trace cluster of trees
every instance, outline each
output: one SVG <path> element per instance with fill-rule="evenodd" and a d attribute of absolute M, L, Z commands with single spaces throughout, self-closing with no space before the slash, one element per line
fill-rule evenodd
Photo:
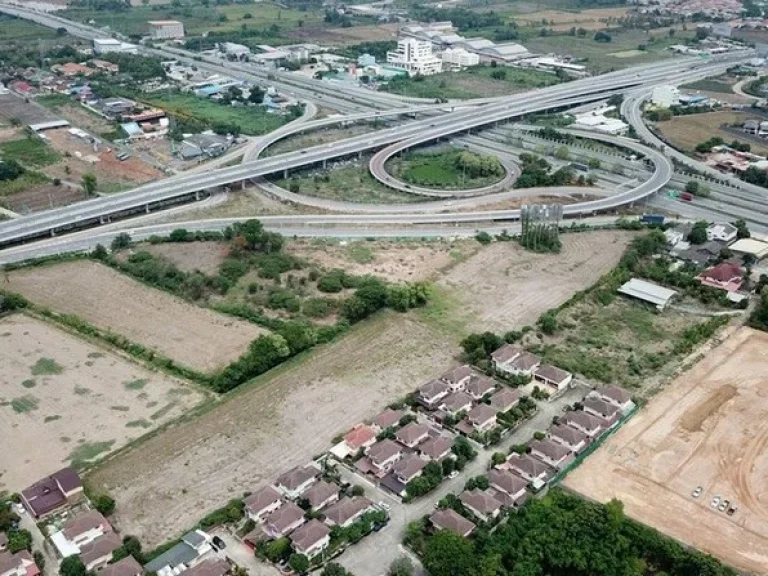
<path fill-rule="evenodd" d="M 650 110 L 646 112 L 647 118 L 652 121 L 666 121 L 675 116 L 681 116 L 690 115 L 713 112 L 717 111 L 721 109 L 721 105 L 709 105 L 705 106 L 670 106 L 669 108 L 663 109 Z"/>
<path fill-rule="evenodd" d="M 482 12 L 477 12 L 464 8 L 459 7 L 453 8 L 436 8 L 424 5 L 416 5 L 413 10 L 413 15 L 416 20 L 429 22 L 444 21 L 450 21 L 461 31 L 468 31 L 494 27 L 503 27 L 505 23 L 503 18 L 499 14 L 494 11 Z"/>
<path fill-rule="evenodd" d="M 385 61 L 387 52 L 395 50 L 397 46 L 397 42 L 393 40 L 388 41 L 378 41 L 364 42 L 350 46 L 344 47 L 337 51 L 338 54 L 347 58 L 355 60 L 359 56 L 363 54 L 369 54 L 374 56 L 377 61 Z"/>
<path fill-rule="evenodd" d="M 685 191 L 695 196 L 706 197 L 710 196 L 710 190 L 708 186 L 698 181 L 694 180 L 691 180 L 686 183 Z"/>
<path fill-rule="evenodd" d="M 712 148 L 723 145 L 724 141 L 721 137 L 715 136 L 707 140 L 696 145 L 695 151 L 699 153 L 706 153 L 711 152 Z"/>
<path fill-rule="evenodd" d="M 491 533 L 484 530 L 470 541 L 444 529 L 431 536 L 412 539 L 419 545 L 423 564 L 430 576 L 492 576 L 504 574 L 519 576 L 557 575 L 586 576 L 597 574 L 666 574 L 670 576 L 705 575 L 710 576 L 735 576 L 735 572 L 710 556 L 683 546 L 651 529 L 626 518 L 621 502 L 615 500 L 605 505 L 591 503 L 556 490 L 544 500 L 534 500 Z"/>
<path fill-rule="evenodd" d="M 768 188 L 768 172 L 757 168 L 751 165 L 747 170 L 740 175 L 741 179 L 749 183 Z"/>
<path fill-rule="evenodd" d="M 14 159 L 5 159 L 0 162 L 0 181 L 11 181 L 16 179 L 25 173 L 25 169 Z"/>
<path fill-rule="evenodd" d="M 372 532 L 375 525 L 381 525 L 387 522 L 388 518 L 386 511 L 376 510 L 368 511 L 352 524 L 346 527 L 338 526 L 333 526 L 331 530 L 330 537 L 332 543 L 346 543 L 353 544 L 358 542 L 363 538 Z"/>
<path fill-rule="evenodd" d="M 116 52 L 112 52 L 101 55 L 103 59 L 118 65 L 120 73 L 130 75 L 135 81 L 143 81 L 156 78 L 165 78 L 165 70 L 161 64 L 159 59 L 135 54 Z"/>
<path fill-rule="evenodd" d="M 456 158 L 455 162 L 458 169 L 465 171 L 467 175 L 474 178 L 494 176 L 503 176 L 505 171 L 501 163 L 497 157 L 489 155 L 479 155 L 469 151 L 462 151 Z"/>
<path fill-rule="evenodd" d="M 425 466 L 420 476 L 411 480 L 406 486 L 406 496 L 404 500 L 409 501 L 428 493 L 439 485 L 442 481 L 444 476 L 443 467 L 439 462 L 432 461 Z"/>
<path fill-rule="evenodd" d="M 597 31 L 593 37 L 596 42 L 605 43 L 610 43 L 612 40 L 612 36 L 608 33 L 604 31 Z"/>
<path fill-rule="evenodd" d="M 523 153 L 519 156 L 521 163 L 521 171 L 520 175 L 514 184 L 514 188 L 524 188 L 539 187 L 562 186 L 567 185 L 572 183 L 575 174 L 571 168 L 565 167 L 559 169 L 551 173 L 551 166 L 546 160 L 530 153 Z"/>

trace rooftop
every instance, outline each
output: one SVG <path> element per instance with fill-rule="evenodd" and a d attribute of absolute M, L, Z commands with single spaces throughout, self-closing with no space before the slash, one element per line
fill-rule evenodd
<path fill-rule="evenodd" d="M 231 567 L 226 560 L 219 558 L 212 558 L 203 561 L 190 568 L 189 568 L 181 573 L 185 576 L 223 576 L 231 570 Z"/>
<path fill-rule="evenodd" d="M 449 390 L 449 386 L 447 383 L 440 380 L 433 380 L 419 388 L 418 392 L 421 397 L 427 399 L 433 398 L 442 394 L 444 394 Z"/>
<path fill-rule="evenodd" d="M 313 519 L 302 526 L 298 528 L 291 534 L 290 539 L 299 550 L 308 550 L 324 538 L 330 535 L 330 530 L 325 524 L 315 519 Z"/>
<path fill-rule="evenodd" d="M 281 499 L 281 493 L 271 486 L 265 486 L 250 495 L 243 500 L 247 509 L 254 513 L 258 513 Z"/>
<path fill-rule="evenodd" d="M 491 354 L 493 360 L 498 363 L 505 363 L 510 361 L 525 351 L 522 347 L 512 344 L 505 344 Z"/>
<path fill-rule="evenodd" d="M 376 433 L 374 429 L 364 424 L 359 424 L 345 434 L 344 439 L 345 444 L 354 450 L 357 450 L 370 442 L 376 438 Z"/>
<path fill-rule="evenodd" d="M 574 446 L 587 440 L 587 435 L 575 428 L 564 424 L 559 424 L 550 428 L 548 432 L 550 436 L 558 438 L 571 445 Z"/>
<path fill-rule="evenodd" d="M 411 422 L 397 431 L 395 435 L 397 440 L 404 444 L 409 445 L 415 442 L 420 438 L 428 434 L 429 430 L 428 426 L 424 424 L 415 422 Z"/>
<path fill-rule="evenodd" d="M 99 576 L 136 576 L 143 573 L 143 569 L 133 556 L 128 556 L 116 562 L 108 565 L 98 572 Z"/>
<path fill-rule="evenodd" d="M 442 375 L 441 379 L 451 384 L 456 384 L 472 375 L 473 371 L 469 365 L 462 365 L 457 367 Z"/>
<path fill-rule="evenodd" d="M 430 517 L 430 522 L 436 527 L 440 529 L 447 529 L 461 536 L 466 536 L 474 530 L 475 524 L 460 515 L 452 509 L 448 508 L 435 511 Z"/>
<path fill-rule="evenodd" d="M 427 462 L 416 455 L 412 454 L 402 459 L 393 466 L 392 471 L 397 475 L 407 481 L 413 478 L 417 474 L 426 466 Z"/>
<path fill-rule="evenodd" d="M 280 475 L 277 479 L 275 485 L 279 487 L 283 487 L 290 491 L 295 490 L 305 483 L 310 479 L 319 475 L 319 471 L 313 466 L 298 466 Z"/>
<path fill-rule="evenodd" d="M 481 425 L 496 417 L 497 411 L 493 408 L 486 404 L 478 404 L 468 412 L 467 417 L 470 422 L 477 425 Z"/>
<path fill-rule="evenodd" d="M 489 490 L 482 491 L 478 489 L 466 490 L 459 495 L 461 502 L 484 515 L 493 513 L 497 510 L 501 508 L 502 504 Z"/>
<path fill-rule="evenodd" d="M 385 462 L 402 451 L 402 447 L 391 439 L 384 439 L 371 446 L 368 450 L 367 455 L 370 460 L 375 464 L 380 464 Z"/>
<path fill-rule="evenodd" d="M 310 506 L 314 508 L 322 504 L 331 497 L 339 493 L 339 487 L 335 484 L 321 480 L 315 484 L 305 492 L 303 496 L 310 504 Z"/>
<path fill-rule="evenodd" d="M 506 410 L 510 406 L 519 401 L 521 397 L 521 391 L 507 387 L 502 388 L 490 397 L 490 405 L 499 411 Z"/>
<path fill-rule="evenodd" d="M 451 449 L 453 445 L 453 441 L 445 436 L 435 436 L 437 437 L 431 438 L 419 446 L 419 451 L 431 459 L 436 459 L 441 457 L 445 453 Z"/>
<path fill-rule="evenodd" d="M 676 291 L 658 285 L 641 279 L 632 278 L 618 289 L 619 292 L 625 295 L 633 297 L 653 304 L 660 309 L 664 308 L 677 293 Z"/>
<path fill-rule="evenodd" d="M 288 528 L 300 519 L 304 517 L 305 513 L 301 508 L 294 504 L 289 502 L 271 513 L 265 520 L 265 524 L 274 530 L 280 533 L 284 533 Z"/>
<path fill-rule="evenodd" d="M 532 440 L 529 445 L 531 449 L 537 451 L 556 463 L 570 454 L 570 450 L 562 445 L 550 440 Z"/>
<path fill-rule="evenodd" d="M 443 400 L 443 404 L 448 411 L 455 412 L 466 408 L 472 405 L 473 401 L 472 397 L 464 392 L 456 392 L 448 396 Z"/>
<path fill-rule="evenodd" d="M 373 420 L 373 424 L 381 429 L 385 429 L 393 426 L 398 423 L 404 412 L 400 410 L 395 410 L 388 408 L 380 414 Z"/>
<path fill-rule="evenodd" d="M 72 540 L 85 533 L 96 528 L 102 527 L 106 530 L 111 530 L 111 526 L 104 516 L 96 510 L 91 510 L 72 518 L 65 523 L 62 530 L 65 536 L 68 540 Z"/>
<path fill-rule="evenodd" d="M 341 499 L 340 501 L 327 508 L 324 512 L 325 517 L 332 522 L 338 525 L 342 525 L 363 511 L 373 506 L 372 502 L 366 498 L 361 496 Z"/>
<path fill-rule="evenodd" d="M 465 389 L 468 393 L 476 397 L 481 397 L 495 388 L 495 383 L 493 379 L 483 375 L 474 375 L 466 386 Z"/>
<path fill-rule="evenodd" d="M 606 387 L 601 387 L 596 389 L 597 394 L 610 399 L 620 404 L 624 404 L 632 399 L 631 394 L 622 388 L 615 386 L 608 386 Z"/>
<path fill-rule="evenodd" d="M 542 365 L 535 372 L 536 376 L 551 382 L 560 383 L 572 375 L 566 371 L 552 365 Z"/>
<path fill-rule="evenodd" d="M 488 477 L 490 484 L 506 494 L 513 495 L 518 493 L 526 488 L 527 482 L 518 476 L 506 470 L 501 470 L 493 469 L 488 472 Z"/>
<path fill-rule="evenodd" d="M 112 553 L 122 546 L 122 540 L 115 532 L 107 532 L 107 533 L 86 544 L 80 545 L 80 557 L 82 561 L 86 566 Z"/>

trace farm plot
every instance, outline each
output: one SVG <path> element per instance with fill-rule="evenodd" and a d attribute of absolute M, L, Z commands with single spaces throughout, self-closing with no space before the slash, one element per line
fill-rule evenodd
<path fill-rule="evenodd" d="M 542 313 L 562 303 L 574 293 L 591 285 L 603 274 L 616 265 L 632 236 L 630 232 L 602 231 L 593 233 L 566 234 L 562 236 L 563 248 L 560 254 L 538 254 L 526 251 L 514 242 L 495 243 L 451 269 L 437 284 L 455 304 L 457 317 L 465 319 L 470 331 L 493 331 L 502 332 L 534 323 Z"/>
<path fill-rule="evenodd" d="M 22 315 L 14 315 L 0 319 L 0 455 L 0 491 L 17 492 L 37 479 L 65 465 L 81 465 L 96 457 L 101 457 L 198 404 L 205 396 L 200 392 L 174 379 L 152 372 L 110 353 L 99 349 L 39 320 Z"/>
<path fill-rule="evenodd" d="M 620 499 L 629 515 L 685 543 L 715 555 L 734 567 L 752 573 L 768 574 L 768 420 L 765 415 L 768 410 L 768 334 L 741 327 L 691 370 L 682 374 L 567 478 L 566 486 L 590 498 L 605 502 L 613 498 Z M 712 504 L 715 497 L 729 502 L 722 510 Z M 737 510 L 730 516 L 726 510 L 736 504 Z M 692 496 L 698 486 L 703 490 L 699 497 Z"/>
<path fill-rule="evenodd" d="M 213 372 L 233 361 L 246 350 L 249 343 L 265 331 L 257 326 L 189 304 L 164 292 L 150 288 L 100 264 L 90 261 L 77 261 L 56 265 L 25 269 L 12 273 L 6 286 L 8 290 L 20 293 L 33 302 L 45 306 L 58 313 L 74 314 L 101 329 L 111 331 L 154 350 L 182 364 L 203 372 Z"/>
<path fill-rule="evenodd" d="M 449 366 L 457 347 L 408 315 L 385 313 L 358 325 L 342 339 L 314 350 L 308 358 L 295 360 L 243 387 L 223 402 L 193 421 L 184 422 L 100 465 L 86 479 L 91 486 L 107 488 L 117 501 L 116 522 L 121 532 L 138 535 L 148 547 L 182 532 L 213 508 L 266 484 L 281 472 L 306 461 L 329 447 L 334 436 L 366 418 L 371 417 L 388 403 L 410 391 L 425 380 Z"/>
<path fill-rule="evenodd" d="M 722 124 L 735 125 L 740 125 L 748 119 L 756 118 L 752 115 L 729 111 L 675 117 L 667 121 L 654 124 L 663 135 L 673 146 L 687 152 L 693 152 L 696 145 L 718 135 L 728 143 L 740 137 L 721 129 Z M 759 154 L 768 154 L 768 147 L 757 144 L 751 139 L 741 137 L 741 141 L 748 141 L 752 148 L 752 152 Z"/>

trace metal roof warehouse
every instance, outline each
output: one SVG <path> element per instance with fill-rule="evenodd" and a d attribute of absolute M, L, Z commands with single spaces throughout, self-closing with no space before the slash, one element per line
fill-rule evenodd
<path fill-rule="evenodd" d="M 670 301 L 678 292 L 644 280 L 632 278 L 618 289 L 619 294 L 620 293 L 655 305 L 657 309 L 662 310 L 668 305 Z"/>

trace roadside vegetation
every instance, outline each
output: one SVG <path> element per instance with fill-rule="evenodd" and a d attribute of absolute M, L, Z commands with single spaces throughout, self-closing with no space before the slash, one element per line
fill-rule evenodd
<path fill-rule="evenodd" d="M 505 170 L 500 161 L 494 156 L 477 154 L 471 151 L 448 148 L 433 152 L 411 152 L 401 159 L 392 159 L 389 164 L 392 174 L 408 183 L 419 186 L 443 189 L 459 189 L 478 188 L 490 185 L 502 179 L 505 174 Z"/>

